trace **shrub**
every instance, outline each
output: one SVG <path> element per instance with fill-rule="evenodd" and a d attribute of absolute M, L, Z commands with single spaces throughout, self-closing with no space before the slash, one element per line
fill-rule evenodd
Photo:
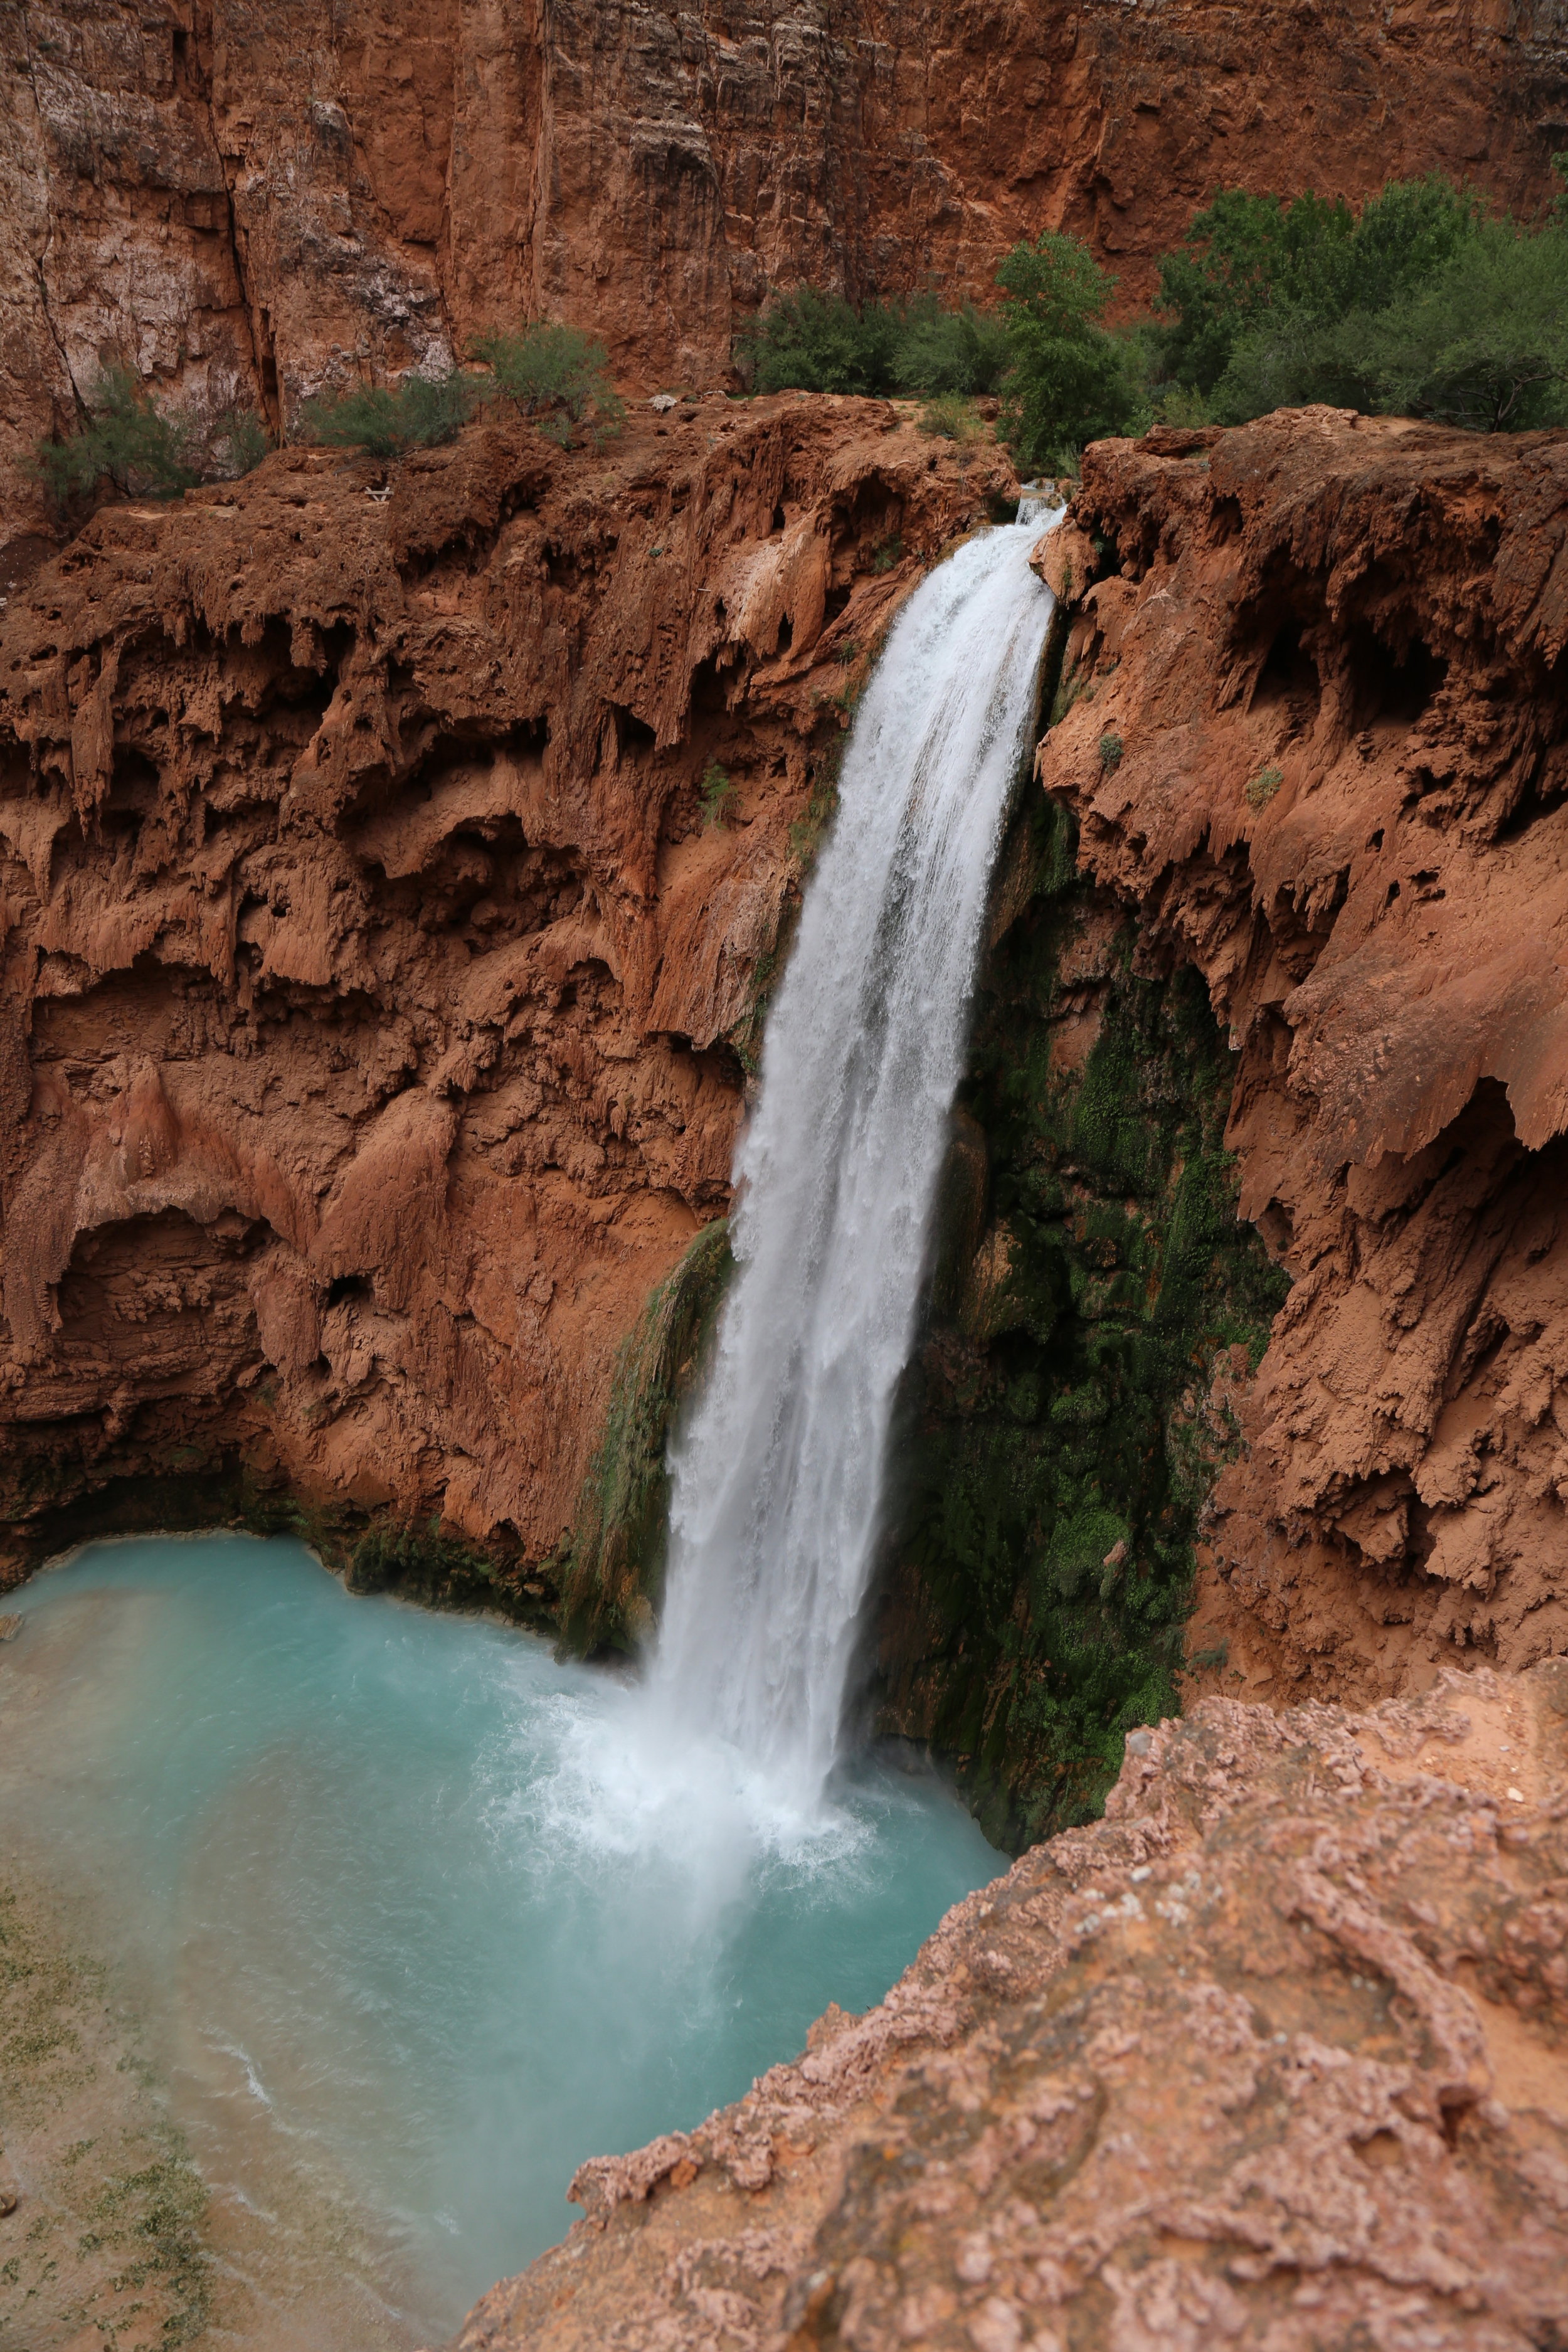
<path fill-rule="evenodd" d="M 1106 732 L 1099 740 L 1098 751 L 1102 765 L 1106 770 L 1113 772 L 1119 765 L 1123 756 L 1124 747 L 1122 740 L 1115 733 Z"/>
<path fill-rule="evenodd" d="M 1100 323 L 1115 283 L 1078 239 L 1047 231 L 1033 245 L 1020 244 L 1006 256 L 996 275 L 1004 298 L 1004 324 L 1012 364 L 1003 385 L 1002 430 L 1021 468 L 1029 472 L 1065 472 L 1068 455 L 1089 440 L 1133 429 L 1147 412 L 1137 345 L 1128 338 L 1111 334 Z"/>
<path fill-rule="evenodd" d="M 722 829 L 730 821 L 739 793 L 728 773 L 715 761 L 710 760 L 706 766 L 699 789 L 703 809 L 704 829 L 716 827 Z"/>
<path fill-rule="evenodd" d="M 952 312 L 942 310 L 932 297 L 914 300 L 901 314 L 893 366 L 894 378 L 900 390 L 942 398 L 989 394 L 998 387 L 1008 365 L 1009 352 L 1005 327 L 999 317 L 984 313 L 969 303 Z"/>
<path fill-rule="evenodd" d="M 858 312 L 847 300 L 805 286 L 773 301 L 751 331 L 738 339 L 738 351 L 750 373 L 752 390 L 764 394 L 791 389 L 836 394 L 886 394 L 897 388 L 895 367 L 900 324 L 898 312 L 883 303 L 870 303 Z"/>
<path fill-rule="evenodd" d="M 1435 174 L 1422 179 L 1390 183 L 1354 216 L 1342 198 L 1329 201 L 1309 193 L 1289 204 L 1276 195 L 1225 192 L 1192 220 L 1181 248 L 1160 262 L 1161 306 L 1165 320 L 1155 337 L 1158 372 L 1180 383 L 1211 394 L 1225 376 L 1240 342 L 1286 320 L 1322 325 L 1355 310 L 1376 310 L 1425 284 L 1451 259 L 1479 222 L 1480 207 L 1475 194 Z"/>
<path fill-rule="evenodd" d="M 253 470 L 269 452 L 270 440 L 262 420 L 255 411 L 232 409 L 220 418 L 210 437 L 209 447 L 217 459 L 218 471 L 226 478 L 239 478 Z"/>
<path fill-rule="evenodd" d="M 395 386 L 363 386 L 339 396 L 323 395 L 307 404 L 303 416 L 310 436 L 326 446 L 362 447 L 377 457 L 395 457 L 416 446 L 438 446 L 451 441 L 479 404 L 483 390 L 471 376 L 454 370 L 438 381 L 410 374 Z"/>
<path fill-rule="evenodd" d="M 1268 804 L 1279 791 L 1283 782 L 1282 771 L 1277 766 L 1270 764 L 1265 766 L 1246 786 L 1245 796 L 1249 805 L 1256 811 L 1260 811 Z"/>
<path fill-rule="evenodd" d="M 1560 195 L 1539 230 L 1487 215 L 1476 193 L 1436 175 L 1390 183 L 1354 216 L 1343 201 L 1226 193 L 1194 219 L 1181 249 L 1160 264 L 1163 322 L 1153 335 L 1153 365 L 1176 380 L 1158 391 L 1154 409 L 1168 421 L 1241 422 L 1279 407 L 1319 401 L 1374 413 L 1405 413 L 1487 431 L 1554 423 L 1568 414 L 1568 229 Z"/>
<path fill-rule="evenodd" d="M 515 402 L 527 415 L 548 417 L 554 428 L 552 438 L 569 438 L 570 427 L 591 415 L 598 442 L 621 430 L 626 410 L 610 380 L 605 347 L 574 327 L 538 322 L 517 331 L 492 330 L 474 340 L 469 356 L 489 369 L 498 394 Z"/>
<path fill-rule="evenodd" d="M 873 302 L 858 309 L 845 299 L 805 287 L 776 299 L 736 347 L 755 391 L 763 394 L 792 389 L 843 394 L 921 394 L 936 397 L 982 394 L 996 388 L 1008 360 L 1001 321 L 967 304 L 947 311 L 929 294 L 902 304 Z"/>
<path fill-rule="evenodd" d="M 1392 306 L 1369 324 L 1369 362 L 1378 407 L 1473 428 L 1499 431 L 1563 422 L 1568 375 L 1568 233 L 1557 227 L 1531 236 L 1503 220 L 1482 224 L 1429 289 Z"/>
<path fill-rule="evenodd" d="M 47 439 L 36 445 L 32 467 L 50 497 L 62 507 L 75 498 L 90 497 L 105 478 L 124 493 L 172 498 L 196 481 L 187 425 L 156 407 L 146 389 L 128 368 L 111 367 L 105 371 L 86 401 L 89 415 L 76 433 L 62 440 Z"/>
<path fill-rule="evenodd" d="M 928 400 L 921 411 L 919 421 L 921 431 L 934 437 L 946 438 L 967 446 L 983 436 L 984 427 L 969 399 L 958 394 L 943 394 Z"/>

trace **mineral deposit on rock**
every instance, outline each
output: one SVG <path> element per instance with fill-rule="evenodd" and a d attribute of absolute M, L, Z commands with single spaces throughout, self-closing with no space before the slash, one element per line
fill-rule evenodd
<path fill-rule="evenodd" d="M 1558 435 L 1480 437 L 1321 408 L 1282 414 L 1229 434 L 1158 430 L 1142 442 L 1098 445 L 1054 564 L 1079 566 L 1058 719 L 1040 750 L 1039 776 L 1079 817 L 1081 857 L 1135 909 L 1149 969 L 1194 961 L 1237 1055 L 1229 1139 L 1238 1158 L 1242 1202 L 1295 1280 L 1242 1418 L 1246 1449 L 1216 1487 L 1203 1592 L 1188 1647 L 1225 1654 L 1224 1688 L 1343 1696 L 1419 1687 L 1445 1660 L 1520 1666 L 1568 1647 L 1568 1241 L 1563 1211 L 1568 1146 L 1568 778 L 1562 654 L 1568 638 L 1568 448 Z"/>
<path fill-rule="evenodd" d="M 508 1559 L 542 1559 L 568 1527 L 620 1341 L 695 1232 L 722 1211 L 758 995 L 801 862 L 800 821 L 827 804 L 847 698 L 908 584 L 1013 481 L 1003 457 L 931 441 L 886 403 L 775 401 L 737 407 L 720 396 L 634 425 L 602 456 L 557 450 L 530 426 L 490 421 L 403 466 L 295 448 L 175 506 L 110 505 L 0 616 L 0 837 L 7 948 L 0 1097 L 5 1329 L 0 1358 L 0 1556 L 13 1575 L 81 1525 L 189 1523 L 241 1482 L 446 1527 Z M 721 823 L 706 817 L 699 785 L 714 766 L 728 779 Z"/>

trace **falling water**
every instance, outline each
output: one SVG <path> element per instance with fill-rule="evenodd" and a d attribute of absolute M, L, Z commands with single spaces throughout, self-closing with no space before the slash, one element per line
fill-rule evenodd
<path fill-rule="evenodd" d="M 810 1817 L 834 1764 L 856 1627 L 872 1565 L 894 1393 L 911 1346 L 931 1215 L 966 1042 L 967 1016 L 991 873 L 1010 793 L 1026 747 L 1052 598 L 1027 567 L 1039 523 L 1001 528 L 972 540 L 921 583 L 897 620 L 857 715 L 843 762 L 838 814 L 808 891 L 795 950 L 769 1017 L 761 1097 L 737 1158 L 732 1243 L 738 1264 L 703 1393 L 674 1452 L 668 1601 L 647 1696 L 674 1741 L 717 1740 L 787 1809 Z"/>

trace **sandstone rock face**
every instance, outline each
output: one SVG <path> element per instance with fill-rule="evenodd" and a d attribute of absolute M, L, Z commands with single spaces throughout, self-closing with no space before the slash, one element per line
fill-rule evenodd
<path fill-rule="evenodd" d="M 75 1527 L 114 1525 L 115 1496 L 140 1484 L 163 1523 L 210 1516 L 237 1476 L 405 1522 L 432 1515 L 502 1562 L 539 1562 L 568 1525 L 617 1345 L 694 1232 L 723 1210 L 744 1074 L 739 1055 L 800 857 L 790 828 L 828 793 L 847 701 L 899 596 L 1012 478 L 994 450 L 954 453 L 874 402 L 728 404 L 717 396 L 593 455 L 493 420 L 391 473 L 368 459 L 284 450 L 245 481 L 168 507 L 107 507 L 0 620 L 0 835 L 6 952 L 0 1109 L 5 1337 L 0 1358 L 0 1557 L 14 1574 Z M 715 766 L 733 787 L 727 823 L 706 822 L 699 786 Z"/>
<path fill-rule="evenodd" d="M 1103 1823 L 1058 1836 L 952 1911 L 885 2001 L 859 2020 L 829 2009 L 803 2053 L 699 2129 L 583 2167 L 571 2191 L 589 2210 L 564 2242 L 480 2303 L 458 2339 L 466 2352 L 1208 2352 L 1218 2344 L 1304 2352 L 1341 2344 L 1526 2352 L 1568 2334 L 1568 1916 L 1564 1905 L 1568 1667 L 1557 1661 L 1522 1678 L 1449 1673 L 1428 1696 L 1357 1716 L 1316 1705 L 1282 1713 L 1210 1697 L 1185 1722 L 1136 1734 Z"/>
<path fill-rule="evenodd" d="M 1542 199 L 1568 116 L 1568 50 L 1554 0 L 1458 12 L 1442 0 L 1335 0 L 1319 9 L 1230 1 L 1021 0 L 806 0 L 677 9 L 672 0 L 370 0 L 337 12 L 294 0 L 57 0 L 2 11 L 4 197 L 0 197 L 0 479 L 13 531 L 42 513 L 19 464 L 39 434 L 68 423 L 103 362 L 117 358 L 211 418 L 238 398 L 283 425 L 313 390 L 368 370 L 442 367 L 477 328 L 528 315 L 563 316 L 604 335 L 633 388 L 704 388 L 725 380 L 732 336 L 771 288 L 806 278 L 864 293 L 925 285 L 987 294 L 997 257 L 1017 236 L 1060 225 L 1088 235 L 1142 297 L 1152 263 L 1217 185 L 1331 188 L 1363 195 L 1391 173 L 1445 167 L 1526 206 Z"/>
<path fill-rule="evenodd" d="M 1568 1103 L 1568 847 L 1563 648 L 1568 641 L 1568 452 L 1558 436 L 1487 440 L 1321 409 L 1282 415 L 1228 435 L 1163 432 L 1093 451 L 1073 520 L 1102 575 L 1082 593 L 1040 776 L 1079 815 L 1084 861 L 1135 906 L 1149 968 L 1194 961 L 1238 1056 L 1228 1139 L 1240 1158 L 1241 1202 L 1295 1279 L 1242 1420 L 1247 1448 L 1216 1487 L 1205 1584 L 1188 1650 L 1277 1700 L 1305 1688 L 1334 1696 L 1418 1688 L 1445 1660 L 1523 1665 L 1568 1644 L 1568 1233 L 1562 1223 Z"/>

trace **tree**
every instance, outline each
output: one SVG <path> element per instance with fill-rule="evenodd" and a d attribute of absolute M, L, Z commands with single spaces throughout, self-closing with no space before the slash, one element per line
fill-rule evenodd
<path fill-rule="evenodd" d="M 47 439 L 36 446 L 33 462 L 37 477 L 58 505 L 93 495 L 106 478 L 125 494 L 174 497 L 199 478 L 191 458 L 189 429 L 157 407 L 146 389 L 128 368 L 113 365 L 102 373 L 86 401 L 89 415 L 77 432 L 62 439 Z"/>
<path fill-rule="evenodd" d="M 996 272 L 1011 367 L 1003 385 L 1002 430 L 1022 470 L 1065 469 L 1084 442 L 1134 429 L 1147 410 L 1136 346 L 1100 324 L 1116 282 L 1096 264 L 1087 247 L 1068 236 L 1047 231 L 1034 242 L 1015 247 Z"/>

